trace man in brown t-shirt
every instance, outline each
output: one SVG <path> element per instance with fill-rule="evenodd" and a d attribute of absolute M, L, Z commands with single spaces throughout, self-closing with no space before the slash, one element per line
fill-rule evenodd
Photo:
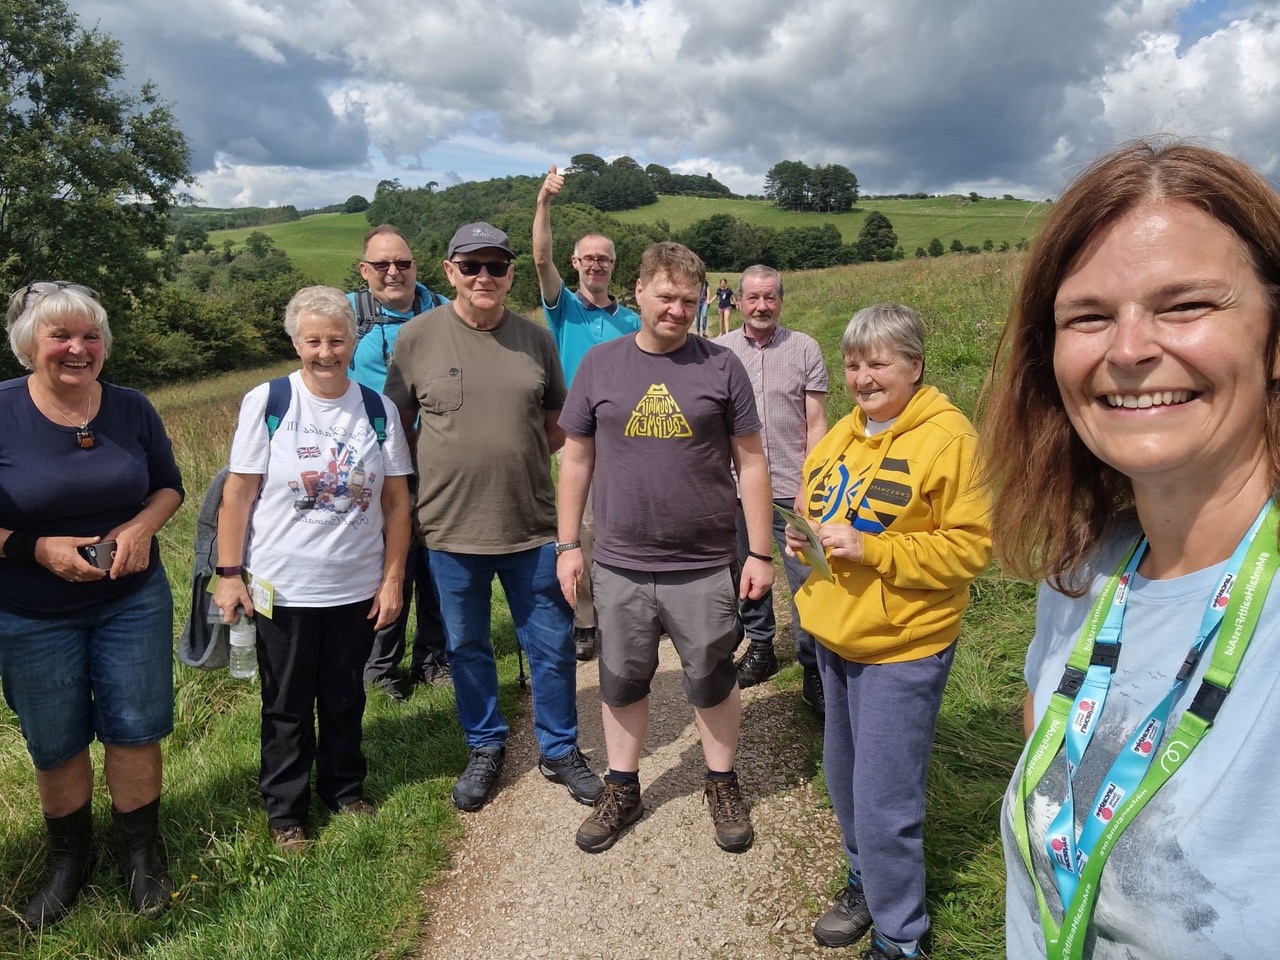
<path fill-rule="evenodd" d="M 521 645 L 528 656 L 534 691 L 534 720 L 544 776 L 565 785 L 575 800 L 591 805 L 604 789 L 577 747 L 576 664 L 571 637 L 572 612 L 556 580 L 555 495 L 550 474 L 550 455 L 564 440 L 557 421 L 567 390 L 550 332 L 504 307 L 512 281 L 512 253 L 506 234 L 485 222 L 460 227 L 450 242 L 443 270 L 457 294 L 453 302 L 409 320 L 398 337 L 384 389 L 414 437 L 419 482 L 415 519 L 426 546 L 444 620 L 457 710 L 472 755 L 451 793 L 455 805 L 470 812 L 483 806 L 500 772 L 508 728 L 498 706 L 496 661 L 490 638 L 489 609 L 492 579 L 500 579 Z"/>

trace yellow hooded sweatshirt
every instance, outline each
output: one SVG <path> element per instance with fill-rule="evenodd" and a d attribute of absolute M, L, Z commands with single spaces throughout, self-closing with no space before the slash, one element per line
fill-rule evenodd
<path fill-rule="evenodd" d="M 846 660 L 865 663 L 898 662 L 924 658 L 946 649 L 958 636 L 971 581 L 987 567 L 991 554 L 988 491 L 977 481 L 977 435 L 965 416 L 935 387 L 920 387 L 891 427 L 868 438 L 865 413 L 858 409 L 837 423 L 806 457 L 801 505 L 815 522 L 849 523 L 862 532 L 862 561 L 828 557 L 833 581 L 813 573 L 794 599 L 803 625 L 819 642 Z"/>

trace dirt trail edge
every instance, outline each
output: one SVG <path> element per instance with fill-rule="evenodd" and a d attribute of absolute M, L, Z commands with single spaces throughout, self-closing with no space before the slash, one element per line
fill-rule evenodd
<path fill-rule="evenodd" d="M 810 746 L 821 734 L 795 689 L 777 690 L 771 682 L 745 691 L 738 770 L 751 806 L 756 841 L 748 852 L 728 855 L 715 845 L 710 818 L 702 798 L 704 763 L 692 714 L 682 695 L 678 658 L 668 641 L 663 643 L 652 695 L 652 719 L 640 770 L 646 813 L 608 852 L 591 856 L 576 849 L 573 834 L 590 809 L 572 801 L 563 787 L 547 782 L 537 770 L 537 754 L 528 715 L 513 729 L 503 774 L 493 800 L 477 814 L 461 814 L 465 835 L 444 878 L 422 892 L 431 909 L 419 955 L 434 960 L 542 960 L 548 958 L 599 960 L 702 958 L 725 960 L 833 955 L 812 942 L 811 923 L 826 903 L 825 888 L 840 859 L 839 835 L 831 811 L 820 802 L 805 778 Z M 580 744 L 597 773 L 607 768 L 600 717 L 596 663 L 578 665 Z"/>

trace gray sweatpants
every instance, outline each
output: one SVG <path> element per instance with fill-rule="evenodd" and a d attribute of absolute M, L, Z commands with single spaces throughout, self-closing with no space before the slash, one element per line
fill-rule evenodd
<path fill-rule="evenodd" d="M 919 939 L 931 925 L 925 906 L 925 875 L 922 834 L 927 773 L 936 722 L 955 650 L 954 643 L 941 653 L 912 661 L 868 665 L 845 660 L 819 643 L 816 652 L 825 695 L 824 768 L 828 792 L 840 826 L 851 871 L 860 877 L 877 932 L 896 941 Z"/>

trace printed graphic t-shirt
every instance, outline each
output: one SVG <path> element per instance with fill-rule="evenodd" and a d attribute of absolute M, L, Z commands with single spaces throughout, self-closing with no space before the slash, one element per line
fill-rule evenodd
<path fill-rule="evenodd" d="M 384 477 L 409 475 L 412 471 L 408 448 L 392 403 L 384 398 L 387 413 L 386 442 L 381 448 L 367 414 L 359 385 L 351 380 L 344 396 L 333 400 L 313 396 L 303 383 L 300 371 L 290 374 L 292 398 L 273 439 L 269 440 L 264 418 L 269 386 L 264 383 L 252 389 L 243 399 L 230 456 L 231 472 L 262 476 L 260 496 L 251 513 L 245 567 L 274 586 L 276 604 L 299 607 L 325 607 L 369 599 L 375 594 L 382 578 L 384 549 L 381 498 Z"/>
<path fill-rule="evenodd" d="M 647 354 L 630 335 L 589 350 L 578 370 L 559 423 L 569 435 L 595 438 L 595 462 L 593 499 L 596 521 L 595 557 L 599 562 L 625 569 L 654 571 L 709 568 L 730 563 L 735 554 L 736 493 L 731 467 L 731 437 L 759 433 L 761 426 L 747 373 L 733 352 L 692 335 L 681 348 L 667 354 Z"/>

